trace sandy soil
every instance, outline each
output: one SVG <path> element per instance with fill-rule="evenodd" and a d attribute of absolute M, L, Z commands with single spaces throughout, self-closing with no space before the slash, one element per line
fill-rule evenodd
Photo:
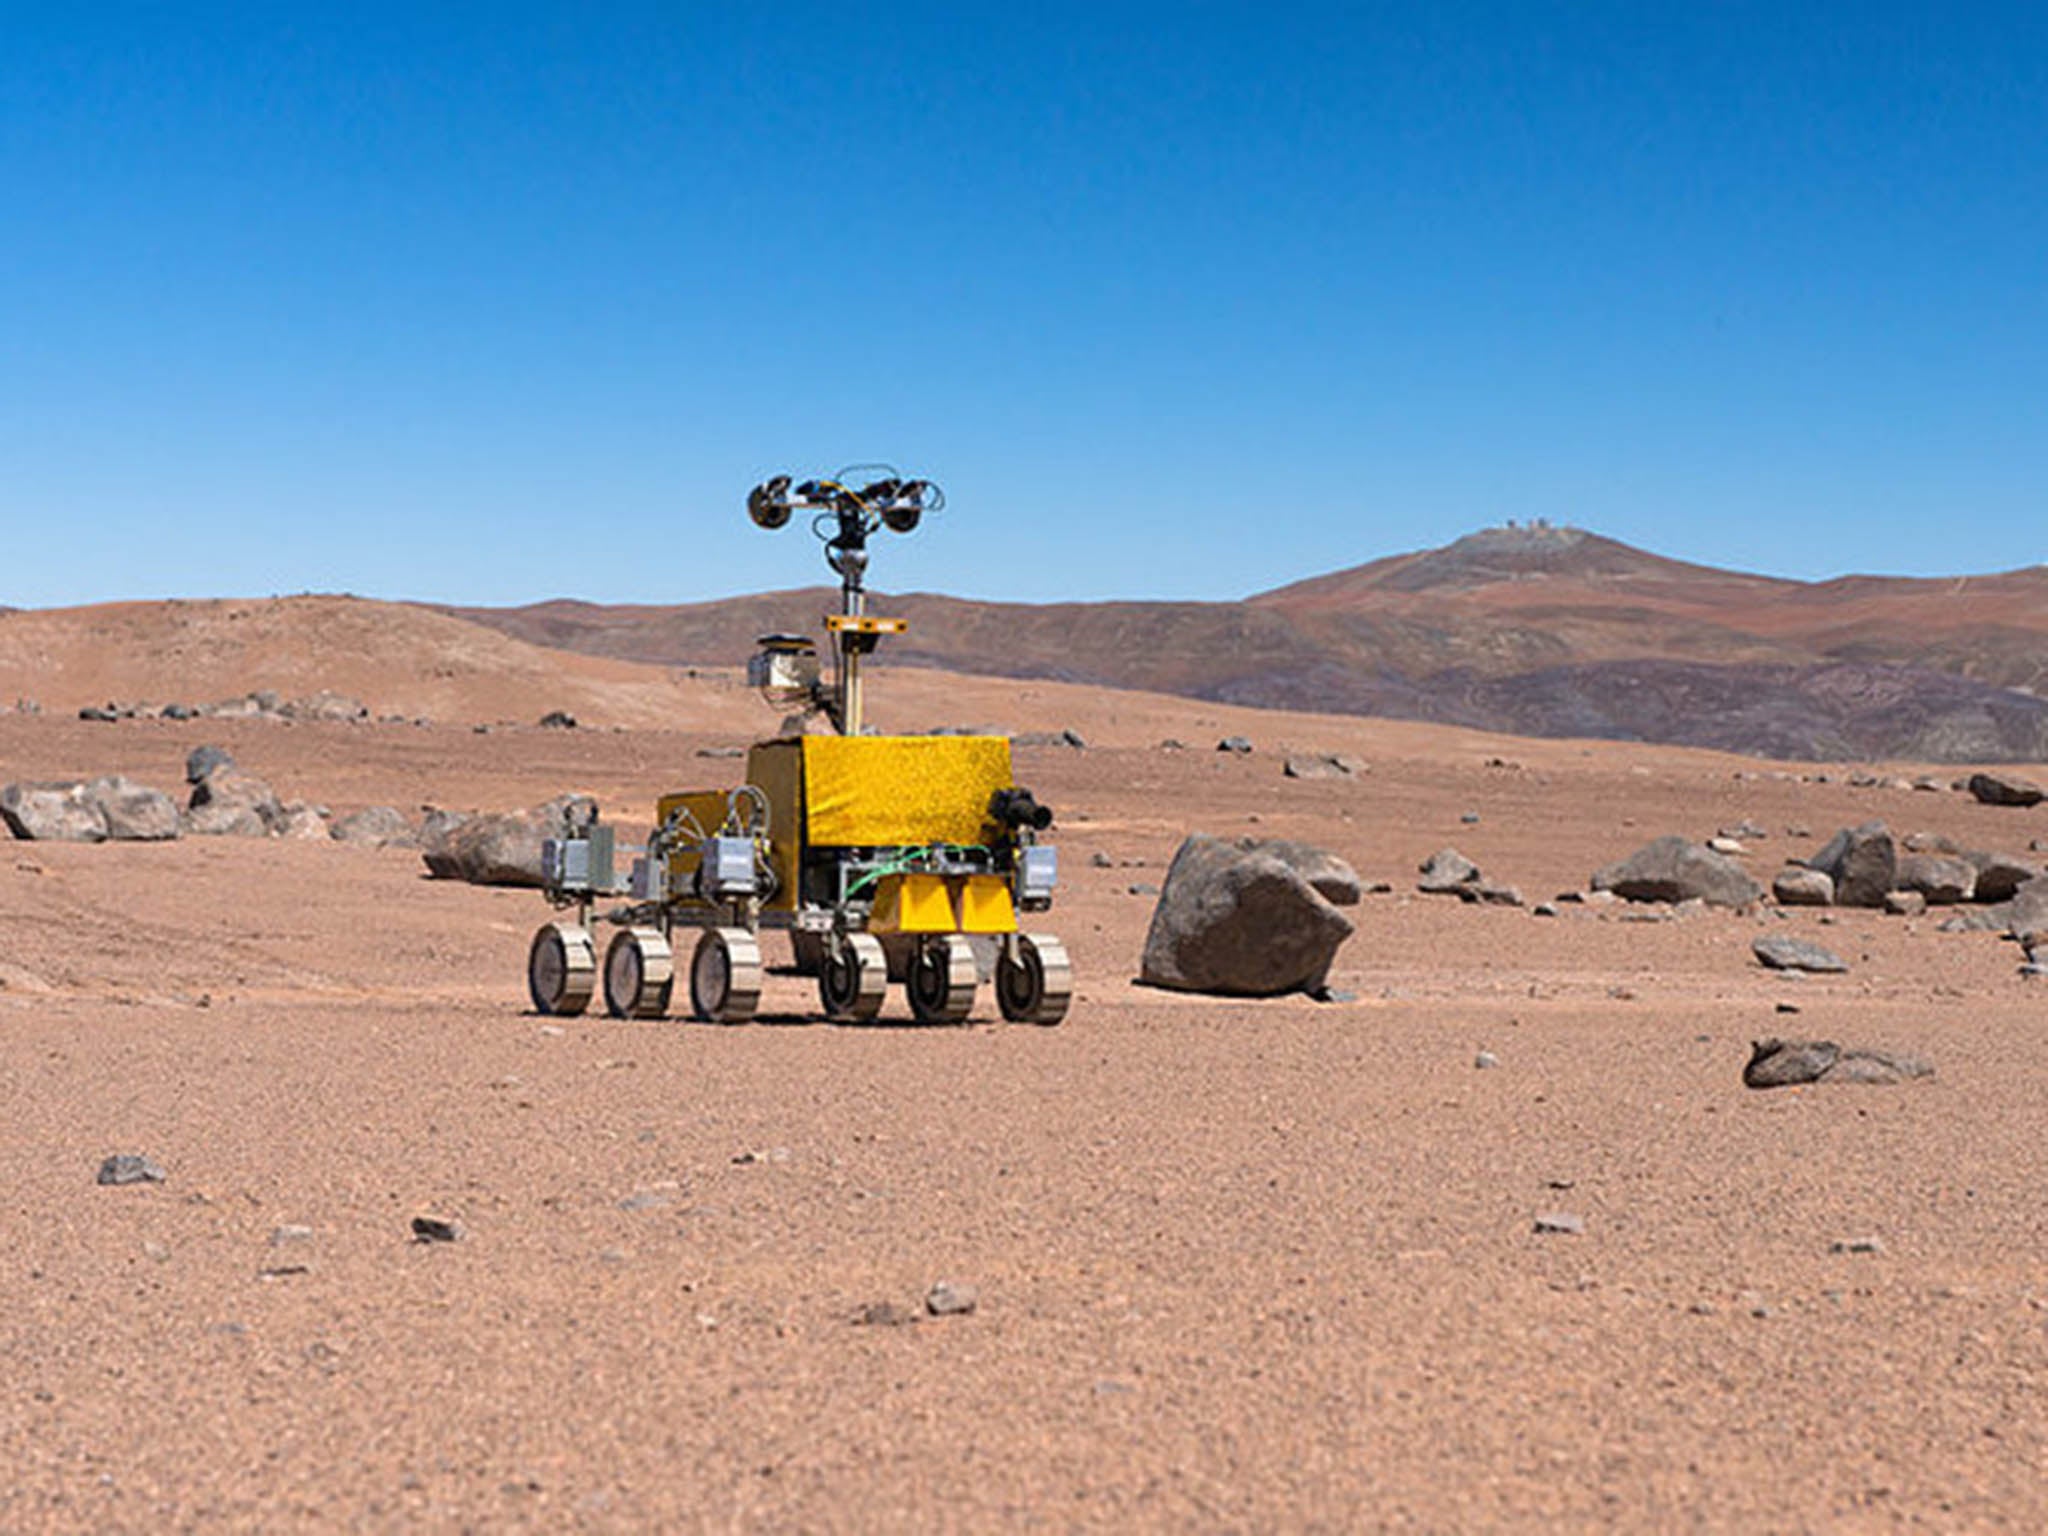
<path fill-rule="evenodd" d="M 521 968 L 539 897 L 424 880 L 416 854 L 263 841 L 0 848 L 0 1149 L 9 1177 L 0 1294 L 0 1527 L 8 1530 L 343 1529 L 1356 1529 L 1609 1524 L 1634 1529 L 2039 1528 L 2048 1521 L 2048 1215 L 2040 1185 L 2048 989 L 2018 977 L 2013 945 L 1868 913 L 1634 923 L 1591 909 L 1553 919 L 1411 895 L 1416 863 L 1447 842 L 1540 900 L 1656 834 L 1757 821 L 1756 872 L 1868 816 L 2009 849 L 2048 833 L 2048 811 L 1992 811 L 1962 797 L 1800 783 L 1724 756 L 1209 709 L 1181 701 L 904 676 L 884 721 L 1078 728 L 1092 749 L 1020 751 L 1019 776 L 1060 809 L 1065 890 L 1048 926 L 1069 939 L 1081 981 L 1071 1018 L 1055 1031 L 1000 1025 L 985 994 L 973 1025 L 949 1030 L 818 1025 L 808 982 L 776 975 L 752 1027 L 536 1018 Z M 693 756 L 761 725 L 749 700 L 680 733 L 0 719 L 0 780 L 118 770 L 170 789 L 190 745 L 220 739 L 283 793 L 332 806 L 511 806 L 588 788 L 630 823 L 664 790 L 723 782 L 735 765 Z M 1223 1003 L 1132 987 L 1154 884 L 1184 831 L 1308 837 L 1397 889 L 1366 900 L 1334 980 L 1355 1002 Z M 1750 1038 L 1784 1031 L 1926 1052 L 1940 1075 L 1907 1086 L 1749 1092 L 1739 1082 Z M 1763 926 L 1817 937 L 1853 962 L 1848 975 L 1795 981 L 1758 970 L 1747 947 Z M 853 1321 L 877 1301 L 912 1310 L 942 1277 L 979 1288 L 974 1314 L 885 1327 Z M 1273 747 L 1284 740 L 1367 758 L 1355 783 L 1284 781 Z M 162 1185 L 97 1188 L 94 1170 L 117 1151 L 155 1157 Z M 458 1219 L 460 1243 L 411 1242 L 414 1215 Z M 1583 1236 L 1536 1235 L 1543 1211 L 1582 1216 Z M 1207 751 L 1223 728 L 1260 742 L 1249 759 Z"/>

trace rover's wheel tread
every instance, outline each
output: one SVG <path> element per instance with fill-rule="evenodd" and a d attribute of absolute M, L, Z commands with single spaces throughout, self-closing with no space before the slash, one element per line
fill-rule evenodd
<path fill-rule="evenodd" d="M 819 993 L 825 1016 L 836 1022 L 867 1022 L 878 1016 L 887 987 L 887 960 L 879 940 L 868 933 L 846 934 L 836 960 L 828 950 L 819 972 Z"/>
<path fill-rule="evenodd" d="M 1019 960 L 1013 962 L 1005 952 L 998 960 L 995 980 L 998 1003 L 1005 1020 L 1051 1026 L 1061 1022 L 1070 1006 L 1073 986 L 1071 962 L 1061 941 L 1051 935 L 1018 935 Z"/>
<path fill-rule="evenodd" d="M 973 947 L 963 935 L 949 934 L 928 938 L 912 957 L 905 984 L 914 1017 L 922 1023 L 958 1023 L 966 1020 L 972 1009 L 978 978 Z"/>
<path fill-rule="evenodd" d="M 673 985 L 673 958 L 669 941 L 657 928 L 633 927 L 619 930 L 608 947 L 603 978 L 606 1007 L 613 1017 L 649 1019 L 662 1017 L 668 1011 Z"/>
<path fill-rule="evenodd" d="M 584 1013 L 595 990 L 596 970 L 593 946 L 588 932 L 575 922 L 556 922 L 543 925 L 535 934 L 529 949 L 528 968 L 529 995 L 537 1011 L 545 1015 L 570 1016 Z"/>
<path fill-rule="evenodd" d="M 744 1023 L 752 1018 L 760 1000 L 763 972 L 759 945 L 755 935 L 744 928 L 714 928 L 703 932 L 693 955 L 690 977 L 691 1003 L 694 1016 L 703 1022 Z"/>

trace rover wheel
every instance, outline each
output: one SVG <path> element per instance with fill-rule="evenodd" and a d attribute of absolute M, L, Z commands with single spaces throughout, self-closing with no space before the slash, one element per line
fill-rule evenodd
<path fill-rule="evenodd" d="M 762 983 L 762 967 L 759 946 L 754 934 L 743 928 L 713 928 L 705 931 L 695 947 L 690 974 L 690 992 L 693 1015 L 702 1022 L 742 1023 L 752 1018 L 758 1004 Z"/>
<path fill-rule="evenodd" d="M 1013 961 L 1007 948 L 998 958 L 995 974 L 995 989 L 1000 1009 L 1005 1020 L 1054 1026 L 1063 1020 L 1072 999 L 1072 967 L 1062 942 L 1048 935 L 1018 935 L 1016 942 L 1017 958 Z"/>
<path fill-rule="evenodd" d="M 819 990 L 822 1007 L 828 1018 L 839 1022 L 864 1022 L 874 1019 L 882 1006 L 887 984 L 887 963 L 880 941 L 867 933 L 845 935 L 836 958 L 828 951 L 819 969 Z"/>
<path fill-rule="evenodd" d="M 609 1013 L 616 1018 L 659 1018 L 667 1012 L 673 985 L 672 949 L 666 937 L 657 929 L 638 927 L 619 930 L 608 947 L 604 972 L 604 996 Z"/>
<path fill-rule="evenodd" d="M 973 947 L 963 935 L 952 934 L 929 937 L 913 952 L 904 982 L 914 1017 L 921 1023 L 959 1023 L 967 1018 L 972 1008 L 978 979 Z"/>
<path fill-rule="evenodd" d="M 536 1009 L 544 1015 L 570 1016 L 584 1013 L 594 992 L 595 964 L 593 947 L 589 933 L 573 921 L 545 924 L 535 934 L 529 950 L 527 969 L 530 997 Z"/>

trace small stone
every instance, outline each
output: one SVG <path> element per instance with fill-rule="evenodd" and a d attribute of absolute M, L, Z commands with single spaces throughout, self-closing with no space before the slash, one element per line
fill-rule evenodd
<path fill-rule="evenodd" d="M 1857 1254 L 1880 1255 L 1886 1251 L 1885 1246 L 1881 1239 L 1875 1236 L 1866 1236 L 1834 1240 L 1830 1247 L 1830 1252 L 1834 1254 Z"/>
<path fill-rule="evenodd" d="M 578 723 L 574 715 L 564 710 L 550 710 L 538 719 L 538 727 L 545 729 L 572 730 L 577 728 Z"/>
<path fill-rule="evenodd" d="M 411 1230 L 416 1242 L 425 1243 L 451 1243 L 460 1240 L 464 1234 L 461 1225 L 452 1219 L 430 1215 L 420 1215 L 411 1220 Z"/>
<path fill-rule="evenodd" d="M 637 1192 L 624 1198 L 618 1202 L 618 1210 L 631 1213 L 663 1208 L 672 1204 L 672 1197 L 666 1193 L 652 1190 Z"/>
<path fill-rule="evenodd" d="M 1128 895 L 1139 897 L 1157 896 L 1161 893 L 1161 889 L 1158 885 L 1147 882 L 1137 882 L 1127 886 L 1126 890 Z"/>
<path fill-rule="evenodd" d="M 1241 736 L 1231 736 L 1220 740 L 1216 748 L 1220 752 L 1242 755 L 1251 753 L 1254 749 L 1249 739 Z"/>
<path fill-rule="evenodd" d="M 96 1181 L 100 1186 L 123 1186 L 141 1183 L 160 1183 L 166 1180 L 166 1173 L 162 1167 L 146 1156 L 135 1154 L 115 1154 L 104 1159 L 97 1172 Z"/>
<path fill-rule="evenodd" d="M 216 745 L 207 744 L 196 747 L 187 755 L 185 771 L 187 784 L 198 785 L 217 770 L 233 768 L 235 760 L 227 750 Z"/>
<path fill-rule="evenodd" d="M 1461 815 L 1460 820 L 1462 825 L 1478 825 L 1481 820 L 1480 814 L 1476 812 L 1466 812 Z"/>
<path fill-rule="evenodd" d="M 1887 892 L 1884 898 L 1884 910 L 1888 915 L 1909 917 L 1922 915 L 1926 910 L 1928 903 L 1927 897 L 1919 891 L 1901 889 Z"/>
<path fill-rule="evenodd" d="M 894 1302 L 885 1300 L 867 1304 L 852 1318 L 856 1326 L 883 1327 L 899 1327 L 913 1325 L 921 1320 L 917 1313 Z"/>
<path fill-rule="evenodd" d="M 1105 852 L 1097 851 L 1090 855 L 1090 863 L 1092 867 L 1106 869 L 1114 867 L 1114 862 Z"/>
<path fill-rule="evenodd" d="M 1534 1220 L 1533 1231 L 1538 1234 L 1549 1235 L 1582 1235 L 1586 1228 L 1584 1218 L 1575 1214 L 1559 1212 L 1538 1213 Z"/>
<path fill-rule="evenodd" d="M 1488 1070 L 1498 1068 L 1500 1064 L 1499 1058 L 1492 1052 L 1482 1050 L 1475 1055 L 1474 1062 L 1474 1068 L 1478 1070 Z"/>
<path fill-rule="evenodd" d="M 310 1226 L 294 1224 L 283 1224 L 273 1229 L 269 1239 L 272 1246 L 282 1246 L 313 1241 L 314 1231 Z"/>
<path fill-rule="evenodd" d="M 1554 918 L 1559 916 L 1559 908 L 1554 903 L 1546 901 L 1538 903 L 1530 909 L 1532 916 L 1540 918 Z"/>
<path fill-rule="evenodd" d="M 1738 839 L 1723 835 L 1719 835 L 1708 839 L 1707 847 L 1714 852 L 1727 856 L 1738 856 L 1746 854 L 1748 850 Z"/>
<path fill-rule="evenodd" d="M 1828 906 L 1833 902 L 1834 882 L 1825 872 L 1792 865 L 1781 871 L 1773 878 L 1772 895 L 1778 903 L 1785 906 Z"/>
<path fill-rule="evenodd" d="M 971 1314 L 977 1309 L 979 1292 L 973 1286 L 941 1279 L 931 1287 L 925 1299 L 927 1313 L 935 1317 Z"/>

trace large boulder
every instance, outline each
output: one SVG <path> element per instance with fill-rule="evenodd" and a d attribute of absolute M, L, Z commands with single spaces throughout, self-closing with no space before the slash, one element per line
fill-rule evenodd
<path fill-rule="evenodd" d="M 86 795 L 83 783 L 11 783 L 0 789 L 0 817 L 15 838 L 35 841 L 102 842 L 108 835 L 104 813 Z"/>
<path fill-rule="evenodd" d="M 1184 840 L 1168 872 L 1146 939 L 1139 979 L 1146 984 L 1170 989 L 1240 996 L 1267 996 L 1321 989 L 1339 945 L 1353 933 L 1353 925 L 1297 866 L 1299 860 L 1257 843 L 1248 848 L 1195 833 Z"/>
<path fill-rule="evenodd" d="M 181 836 L 181 828 L 178 807 L 169 795 L 117 775 L 97 778 L 84 786 L 84 797 L 99 809 L 110 841 L 169 841 Z"/>
<path fill-rule="evenodd" d="M 1806 861 L 1808 866 L 1828 874 L 1835 884 L 1835 903 L 1840 906 L 1882 908 L 1885 894 L 1896 887 L 1897 849 L 1884 822 L 1874 821 L 1838 831 L 1825 847 Z"/>
<path fill-rule="evenodd" d="M 1950 855 L 1914 852 L 1897 861 L 1893 889 L 1919 893 L 1931 905 L 1951 905 L 1970 900 L 1975 890 L 1976 869 L 1968 860 Z"/>
<path fill-rule="evenodd" d="M 1329 852 L 1309 844 L 1290 840 L 1243 837 L 1234 844 L 1241 852 L 1267 854 L 1284 862 L 1304 879 L 1326 900 L 1337 906 L 1358 905 L 1364 893 L 1364 884 L 1348 862 Z"/>
<path fill-rule="evenodd" d="M 248 812 L 261 820 L 267 832 L 282 827 L 286 819 L 285 809 L 268 783 L 233 766 L 215 768 L 194 786 L 188 803 L 191 812 L 213 811 L 213 821 L 225 821 L 231 812 Z"/>
<path fill-rule="evenodd" d="M 373 806 L 336 819 L 329 830 L 333 840 L 378 847 L 398 846 L 409 847 L 418 846 L 418 838 L 402 813 L 388 806 Z"/>
<path fill-rule="evenodd" d="M 304 721 L 358 722 L 370 719 L 370 711 L 363 701 L 328 690 L 322 690 L 307 698 L 282 704 L 278 710 L 285 718 Z"/>
<path fill-rule="evenodd" d="M 197 836 L 268 837 L 272 831 L 271 824 L 254 809 L 246 805 L 215 803 L 184 812 L 180 823 L 186 833 Z"/>
<path fill-rule="evenodd" d="M 2000 806 L 2029 807 L 2048 799 L 2048 790 L 2030 780 L 2009 773 L 1977 772 L 1967 780 L 1967 791 L 1981 803 Z"/>
<path fill-rule="evenodd" d="M 1843 973 L 1848 968 L 1845 962 L 1832 952 L 1815 943 L 1787 935 L 1764 935 L 1752 940 L 1752 951 L 1761 964 L 1772 969 L 1828 974 Z"/>
<path fill-rule="evenodd" d="M 1609 891 L 1631 901 L 1680 902 L 1699 899 L 1710 905 L 1735 908 L 1746 906 L 1760 899 L 1764 890 L 1736 861 L 1675 834 L 1657 838 L 1622 861 L 1599 870 L 1592 876 L 1592 889 Z"/>
<path fill-rule="evenodd" d="M 435 813 L 420 837 L 424 860 L 432 876 L 488 885 L 542 887 L 542 844 L 548 838 L 566 836 L 573 827 L 584 825 L 597 813 L 596 801 L 587 796 L 570 794 L 524 812 L 459 817 L 449 813 Z"/>

